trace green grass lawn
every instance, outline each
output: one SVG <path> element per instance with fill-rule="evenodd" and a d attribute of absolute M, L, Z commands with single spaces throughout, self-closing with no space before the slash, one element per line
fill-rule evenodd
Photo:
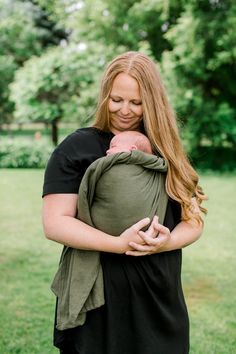
<path fill-rule="evenodd" d="M 49 288 L 52 279 L 57 267 L 61 246 L 46 240 L 42 232 L 40 211 L 41 207 L 41 192 L 43 176 L 43 170 L 0 170 L 1 185 L 0 190 L 0 326 L 0 354 L 16 353 L 29 354 L 52 354 L 58 351 L 52 347 L 52 334 L 54 311 L 54 297 Z M 210 199 L 207 203 L 209 211 L 203 236 L 197 243 L 185 249 L 183 253 L 183 283 L 191 321 L 191 354 L 235 354 L 236 342 L 236 296 L 235 292 L 236 276 L 235 238 L 236 232 L 236 176 L 215 176 L 202 176 L 202 184 Z"/>
<path fill-rule="evenodd" d="M 190 315 L 191 329 L 191 354 L 232 354 L 236 352 L 236 292 L 235 288 L 236 280 L 236 259 L 235 255 L 236 247 L 236 176 L 202 176 L 201 183 L 206 193 L 209 197 L 209 201 L 206 203 L 208 208 L 208 214 L 205 220 L 205 228 L 204 233 L 198 242 L 184 250 L 183 265 L 183 283 Z"/>

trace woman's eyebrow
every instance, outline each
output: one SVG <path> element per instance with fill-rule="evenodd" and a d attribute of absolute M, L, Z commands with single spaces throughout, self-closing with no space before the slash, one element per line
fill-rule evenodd
<path fill-rule="evenodd" d="M 121 98 L 122 100 L 122 97 L 116 94 L 112 94 L 111 92 L 110 96 L 112 97 Z"/>
<path fill-rule="evenodd" d="M 112 97 L 122 99 L 123 99 L 123 97 L 117 94 L 112 94 L 111 92 L 110 97 Z M 135 101 L 140 102 L 142 101 L 141 98 L 131 98 L 130 102 L 131 101 Z"/>

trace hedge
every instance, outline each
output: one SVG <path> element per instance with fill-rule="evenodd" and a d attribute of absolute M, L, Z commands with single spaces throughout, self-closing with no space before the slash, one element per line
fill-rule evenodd
<path fill-rule="evenodd" d="M 24 140 L 24 141 L 12 139 L 13 140 L 3 140 L 0 144 L 0 168 L 43 168 L 45 167 L 49 157 L 54 148 L 51 144 L 42 141 L 32 140 Z M 236 152 L 231 148 L 201 147 L 194 151 L 190 155 L 190 160 L 197 169 L 226 172 L 231 171 L 236 172 Z"/>
<path fill-rule="evenodd" d="M 41 141 L 30 141 L 8 140 L 0 142 L 0 168 L 44 168 L 47 162 L 49 157 L 53 150 L 53 146 Z"/>

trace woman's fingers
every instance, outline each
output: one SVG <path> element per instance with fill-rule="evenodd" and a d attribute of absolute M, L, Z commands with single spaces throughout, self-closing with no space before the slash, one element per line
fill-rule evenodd
<path fill-rule="evenodd" d="M 170 235 L 169 229 L 158 223 L 158 216 L 154 216 L 151 223 L 150 218 L 145 218 L 139 221 L 128 229 L 123 232 L 120 236 L 122 242 L 122 246 L 126 255 L 137 256 L 142 256 L 150 254 L 158 253 L 163 246 L 168 242 Z M 149 225 L 148 229 L 145 232 L 141 230 L 148 226 Z"/>
<path fill-rule="evenodd" d="M 125 251 L 126 255 L 137 256 L 141 256 L 153 254 L 158 252 L 158 249 L 161 248 L 161 244 L 158 240 L 155 245 L 139 244 L 134 242 L 130 242 L 129 245 L 132 249 L 132 250 Z"/>
<path fill-rule="evenodd" d="M 130 242 L 129 245 L 135 250 L 143 252 L 151 252 L 152 250 L 152 246 L 140 244 L 134 242 Z"/>
<path fill-rule="evenodd" d="M 143 256 L 152 254 L 151 252 L 147 252 L 133 251 L 128 251 L 127 250 L 126 255 L 131 256 Z"/>
<path fill-rule="evenodd" d="M 121 253 L 124 253 L 130 249 L 129 243 L 132 242 L 137 243 L 144 244 L 144 242 L 142 238 L 139 235 L 140 230 L 146 227 L 150 224 L 150 218 L 144 218 L 124 231 L 119 237 L 120 246 L 121 250 Z"/>
<path fill-rule="evenodd" d="M 165 241 L 165 238 L 162 237 L 154 239 L 146 236 L 142 236 L 140 230 L 139 234 L 145 242 L 144 244 L 133 242 L 129 242 L 129 246 L 133 248 L 135 250 L 145 252 L 155 252 L 162 246 Z"/>
<path fill-rule="evenodd" d="M 132 250 L 128 250 L 126 253 L 126 255 L 139 256 L 147 255 L 152 253 L 152 248 L 150 246 L 146 245 L 144 245 L 138 244 L 134 242 L 130 242 L 129 244 L 132 248 Z"/>
<path fill-rule="evenodd" d="M 157 243 L 157 238 L 150 237 L 146 232 L 140 231 L 139 231 L 138 235 L 139 233 L 139 235 L 147 245 L 156 245 Z"/>
<path fill-rule="evenodd" d="M 163 234 L 169 235 L 170 232 L 169 229 L 158 222 L 154 222 L 153 225 L 153 226 L 155 230 L 156 236 L 160 236 L 158 235 Z M 147 235 L 149 234 L 147 233 L 146 233 Z"/>
<path fill-rule="evenodd" d="M 146 217 L 148 218 L 145 218 L 137 222 L 137 223 L 130 227 L 132 228 L 137 232 L 143 228 L 150 224 L 150 218 Z"/>
<path fill-rule="evenodd" d="M 153 218 L 151 223 L 147 231 L 146 232 L 147 235 L 154 238 L 155 237 L 157 236 L 156 226 L 158 225 L 158 216 L 155 215 Z"/>
<path fill-rule="evenodd" d="M 142 256 L 157 253 L 167 244 L 170 239 L 170 230 L 166 227 L 158 223 L 153 225 L 158 236 L 156 237 L 150 236 L 150 229 L 145 232 L 144 232 L 140 230 L 138 234 L 144 242 L 144 244 L 131 241 L 129 245 L 132 249 L 127 251 L 125 255 L 138 256 Z"/>

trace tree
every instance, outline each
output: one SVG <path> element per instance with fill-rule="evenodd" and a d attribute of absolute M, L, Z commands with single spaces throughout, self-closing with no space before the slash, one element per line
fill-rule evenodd
<path fill-rule="evenodd" d="M 15 62 L 13 57 L 10 55 L 0 55 L 0 128 L 3 123 L 10 123 L 12 119 L 12 115 L 13 109 L 14 107 L 13 102 L 9 101 L 9 89 L 8 85 L 13 79 L 15 70 L 17 69 L 17 66 Z"/>
<path fill-rule="evenodd" d="M 236 89 L 235 85 L 236 63 L 236 53 L 235 49 L 236 35 L 236 4 L 232 1 L 197 1 L 193 0 L 188 3 L 177 24 L 167 32 L 166 37 L 172 43 L 173 49 L 165 53 L 163 57 L 163 67 L 170 84 L 169 86 L 175 106 L 185 125 L 185 134 L 188 138 L 192 151 L 197 150 L 203 145 L 209 145 L 216 148 L 221 147 L 227 147 L 236 148 Z"/>
<path fill-rule="evenodd" d="M 37 6 L 32 1 L 0 0 L 0 79 L 0 124 L 11 122 L 14 108 L 14 103 L 9 100 L 9 84 L 13 81 L 16 70 L 28 59 L 33 55 L 40 55 L 46 46 L 58 44 L 61 39 L 65 37 L 65 33 L 57 27 L 48 19 L 45 11 Z"/>
<path fill-rule="evenodd" d="M 88 0 L 84 1 L 70 0 L 63 2 L 41 0 L 37 0 L 41 5 L 49 9 L 52 13 L 53 18 L 66 28 L 70 34 L 69 39 L 74 42 L 79 42 L 83 40 L 92 41 L 96 41 L 114 47 L 123 46 L 124 50 L 141 50 L 146 51 L 156 59 L 160 60 L 163 50 L 171 48 L 171 44 L 164 36 L 165 32 L 175 24 L 183 8 L 185 1 L 181 0 L 128 0 L 124 1 L 116 0 Z"/>
<path fill-rule="evenodd" d="M 14 83 L 11 86 L 11 98 L 15 103 L 15 119 L 19 122 L 33 121 L 50 123 L 52 127 L 52 139 L 55 146 L 58 141 L 58 123 L 61 118 L 71 120 L 80 117 L 80 125 L 82 125 L 90 119 L 88 112 L 92 113 L 96 100 L 96 95 L 95 82 L 98 87 L 98 77 L 104 65 L 111 56 L 111 52 L 107 48 L 106 53 L 103 47 L 93 43 L 87 47 L 85 46 L 71 45 L 65 48 L 61 47 L 51 48 L 45 54 L 40 57 L 33 57 L 24 63 L 23 67 L 17 71 Z M 85 110 L 88 110 L 85 116 Z"/>

